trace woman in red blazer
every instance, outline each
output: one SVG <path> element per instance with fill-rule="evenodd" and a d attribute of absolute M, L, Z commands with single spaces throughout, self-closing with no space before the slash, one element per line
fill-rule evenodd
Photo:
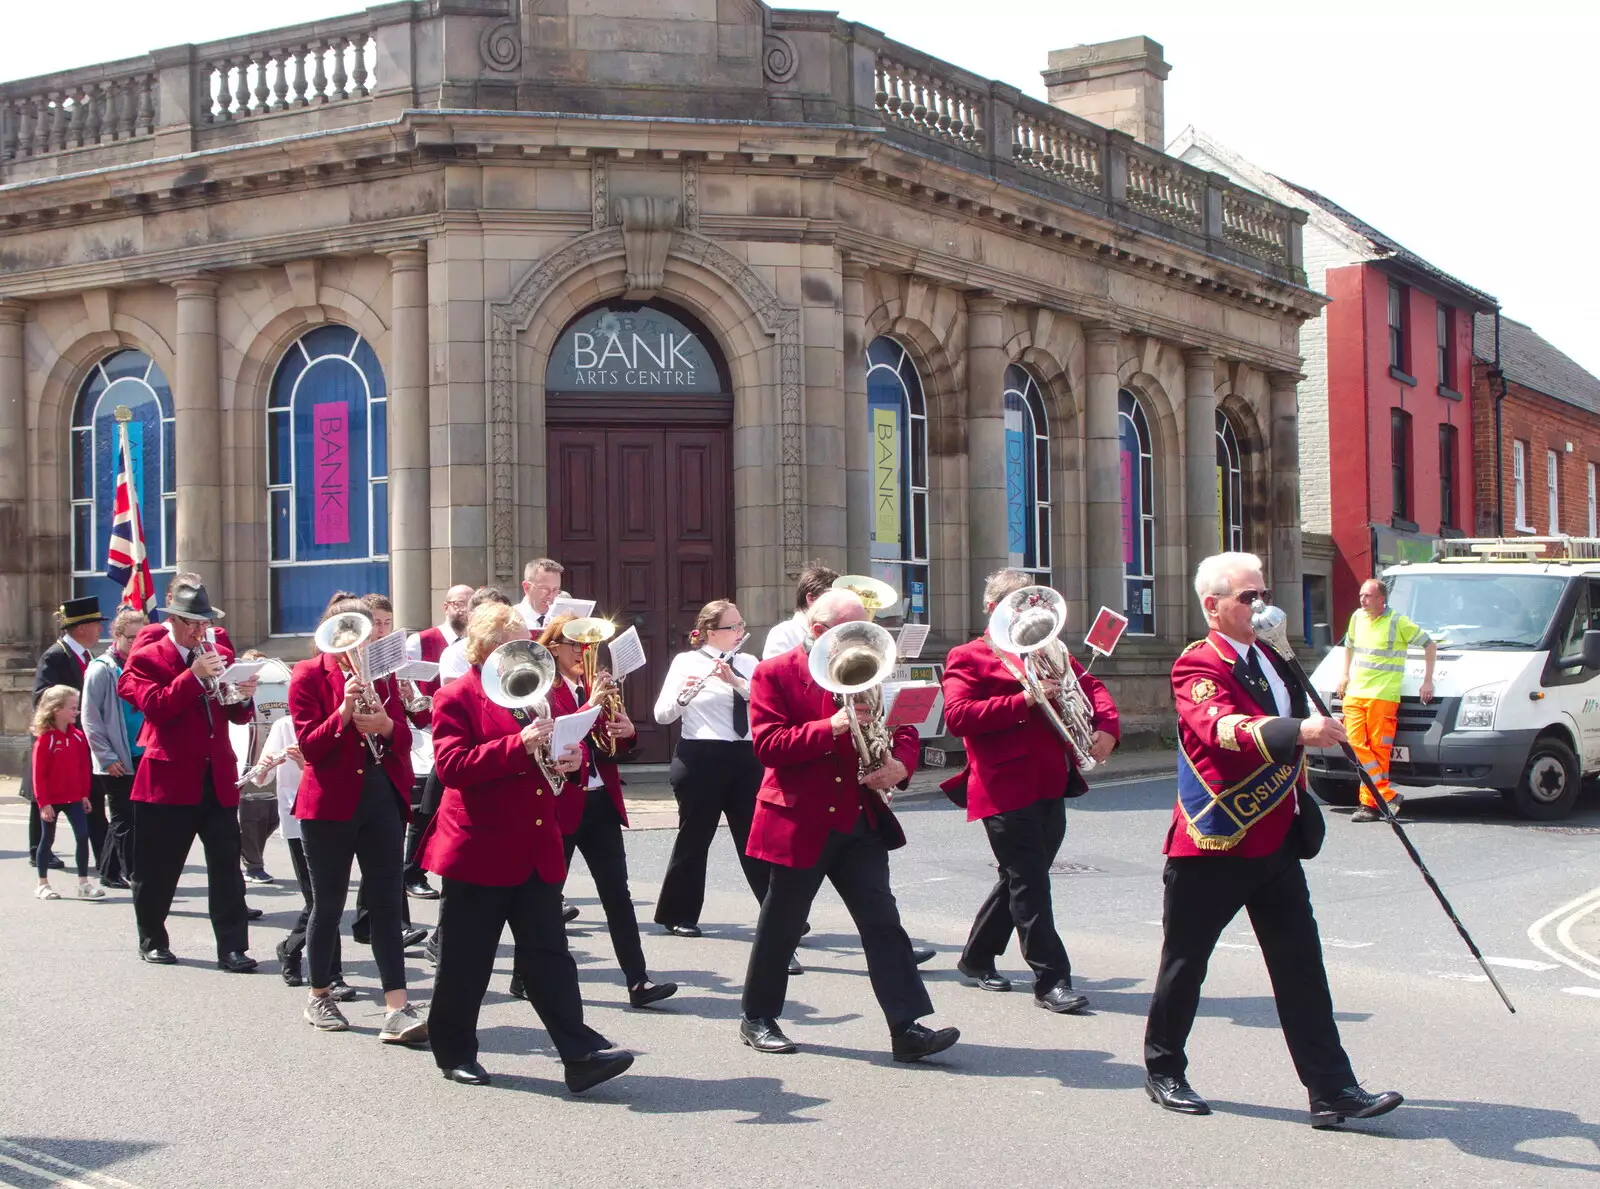
<path fill-rule="evenodd" d="M 374 693 L 347 675 L 344 656 L 320 653 L 296 665 L 288 689 L 289 710 L 305 765 L 294 807 L 312 883 L 312 906 L 307 938 L 311 991 L 303 1014 L 308 1023 L 322 1031 L 345 1031 L 350 1026 L 330 994 L 338 961 L 337 939 L 354 858 L 360 860 L 364 899 L 371 918 L 371 941 L 388 1011 L 378 1037 L 386 1043 L 412 1044 L 426 1040 L 427 1025 L 407 999 L 401 927 L 403 835 L 410 812 L 410 732 L 402 703 L 392 684 Z M 324 620 L 343 614 L 366 615 L 359 599 L 335 600 L 324 613 Z M 357 707 L 364 689 L 376 707 L 369 713 Z"/>
<path fill-rule="evenodd" d="M 516 963 L 535 1010 L 563 1060 L 567 1088 L 577 1094 L 623 1072 L 633 1062 L 630 1053 L 606 1053 L 612 1044 L 585 1024 L 575 962 L 570 954 L 562 921 L 561 888 L 566 868 L 556 805 L 559 793 L 545 781 L 533 753 L 551 735 L 552 723 L 496 705 L 485 694 L 481 678 L 483 661 L 501 644 L 529 637 L 525 622 L 512 606 L 487 602 L 473 611 L 466 632 L 467 673 L 434 695 L 432 722 L 436 771 L 445 788 L 422 844 L 420 865 L 441 877 L 439 956 L 429 1019 L 432 1052 L 444 1078 L 464 1084 L 485 1085 L 490 1077 L 477 1059 L 477 1021 L 502 931 L 509 923 L 517 946 Z M 583 765 L 583 750 L 575 744 L 556 760 L 561 772 L 576 772 Z"/>

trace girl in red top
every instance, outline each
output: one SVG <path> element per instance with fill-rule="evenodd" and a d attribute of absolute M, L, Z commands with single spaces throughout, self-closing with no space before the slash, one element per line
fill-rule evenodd
<path fill-rule="evenodd" d="M 37 737 L 32 756 L 33 792 L 40 811 L 42 831 L 35 859 L 38 876 L 36 899 L 57 900 L 62 897 L 49 885 L 48 872 L 59 812 L 65 812 L 75 832 L 79 899 L 103 899 L 104 892 L 88 882 L 89 836 L 87 814 L 90 807 L 90 754 L 85 734 L 76 724 L 80 693 L 65 684 L 47 688 L 38 700 L 32 725 L 32 734 Z"/>

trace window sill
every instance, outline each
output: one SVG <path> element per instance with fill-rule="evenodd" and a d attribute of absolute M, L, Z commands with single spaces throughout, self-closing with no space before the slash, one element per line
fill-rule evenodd
<path fill-rule="evenodd" d="M 1515 532 L 1532 535 L 1537 532 L 1534 526 L 1526 524 L 1517 524 L 1513 526 Z"/>
<path fill-rule="evenodd" d="M 1398 368 L 1391 366 L 1389 369 L 1389 373 L 1392 378 L 1412 387 L 1416 387 L 1418 383 L 1416 379 Z"/>
<path fill-rule="evenodd" d="M 1462 394 L 1445 385 L 1441 384 L 1437 389 L 1438 395 L 1445 398 L 1456 401 L 1460 401 L 1464 399 Z"/>
<path fill-rule="evenodd" d="M 1439 534 L 1442 539 L 1464 539 L 1466 535 L 1465 531 L 1461 529 L 1449 526 L 1441 525 Z"/>
<path fill-rule="evenodd" d="M 1419 524 L 1397 517 L 1392 517 L 1390 523 L 1391 528 L 1400 531 L 1415 533 L 1419 532 Z"/>

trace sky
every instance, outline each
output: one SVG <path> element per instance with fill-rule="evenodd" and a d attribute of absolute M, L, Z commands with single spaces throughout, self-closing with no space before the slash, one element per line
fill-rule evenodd
<path fill-rule="evenodd" d="M 1058 0 L 790 0 L 786 7 L 834 10 L 928 53 L 1043 98 L 1042 70 L 1048 50 L 1142 34 L 1160 43 L 1172 68 L 1165 92 L 1167 139 L 1193 124 L 1266 169 L 1321 192 L 1444 270 L 1499 299 L 1505 315 L 1525 322 L 1599 376 L 1600 338 L 1589 278 L 1600 276 L 1600 236 L 1581 219 L 1600 207 L 1600 165 L 1582 137 L 1596 128 L 1597 92 L 1587 49 L 1600 42 L 1600 4 L 1592 0 L 1343 0 L 1339 5 L 1290 0 L 1125 0 L 1118 4 L 1062 3 Z M 16 78 L 356 11 L 350 0 L 276 0 L 265 8 L 207 0 L 74 0 L 68 37 L 53 6 L 7 1 L 6 36 L 0 40 L 0 79 Z"/>

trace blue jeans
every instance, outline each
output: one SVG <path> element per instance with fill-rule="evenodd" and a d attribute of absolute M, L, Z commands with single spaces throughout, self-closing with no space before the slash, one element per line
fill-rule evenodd
<path fill-rule="evenodd" d="M 77 871 L 80 879 L 88 877 L 89 833 L 87 816 L 81 801 L 75 801 L 64 805 L 56 806 L 56 820 L 47 821 L 41 820 L 41 831 L 39 843 L 35 853 L 35 863 L 40 879 L 47 876 L 57 825 L 62 815 L 66 816 L 71 823 L 76 839 L 76 857 Z"/>

